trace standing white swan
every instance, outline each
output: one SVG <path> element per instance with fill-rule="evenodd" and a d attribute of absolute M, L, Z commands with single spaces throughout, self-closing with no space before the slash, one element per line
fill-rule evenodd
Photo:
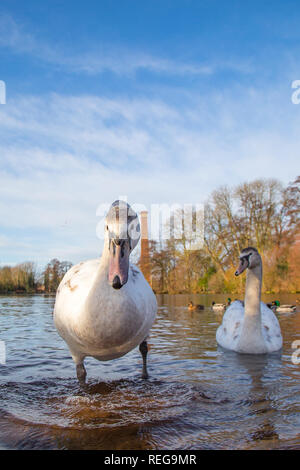
<path fill-rule="evenodd" d="M 282 337 L 279 323 L 274 313 L 261 300 L 262 268 L 262 261 L 258 252 L 255 248 L 249 247 L 241 251 L 240 258 L 240 263 L 235 275 L 239 275 L 248 267 L 247 274 L 244 307 L 240 301 L 233 302 L 227 309 L 223 317 L 222 323 L 217 331 L 216 337 L 218 344 L 227 349 L 233 350 L 240 353 L 253 354 L 257 354 L 270 353 L 281 349 L 282 345 Z"/>
<path fill-rule="evenodd" d="M 157 308 L 156 297 L 140 270 L 129 262 L 130 254 L 137 244 L 140 237 L 140 229 L 138 216 L 125 201 L 115 201 L 108 212 L 105 223 L 105 235 L 103 252 L 101 258 L 85 261 L 71 268 L 65 275 L 58 288 L 54 310 L 54 319 L 55 325 L 60 335 L 67 343 L 76 366 L 77 376 L 80 383 L 85 383 L 86 375 L 84 360 L 86 356 L 91 356 L 101 361 L 109 360 L 123 356 L 134 348 L 139 346 L 143 359 L 143 378 L 147 378 L 146 358 L 148 349 L 146 339 L 156 316 Z"/>

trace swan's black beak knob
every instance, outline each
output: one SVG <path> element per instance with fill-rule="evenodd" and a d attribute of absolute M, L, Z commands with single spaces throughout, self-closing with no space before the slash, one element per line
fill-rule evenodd
<path fill-rule="evenodd" d="M 113 280 L 112 285 L 113 288 L 116 289 L 120 289 L 122 286 L 121 281 L 118 275 L 116 275 Z"/>

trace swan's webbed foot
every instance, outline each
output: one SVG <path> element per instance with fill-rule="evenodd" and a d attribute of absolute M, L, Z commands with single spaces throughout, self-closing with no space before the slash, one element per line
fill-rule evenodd
<path fill-rule="evenodd" d="M 141 344 L 140 343 L 139 349 L 142 355 L 143 363 L 142 377 L 143 379 L 147 379 L 148 378 L 147 365 L 147 358 L 148 348 L 147 341 L 144 340 Z"/>
<path fill-rule="evenodd" d="M 86 375 L 87 375 L 85 367 L 83 363 L 78 363 L 80 364 L 76 364 L 76 371 L 78 380 L 81 386 L 84 386 L 86 383 Z"/>

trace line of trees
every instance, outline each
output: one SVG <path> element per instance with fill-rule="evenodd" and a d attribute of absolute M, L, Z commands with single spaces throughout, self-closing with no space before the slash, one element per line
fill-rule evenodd
<path fill-rule="evenodd" d="M 38 272 L 36 265 L 31 262 L 27 262 L 19 264 L 13 267 L 9 266 L 5 266 L 0 269 L 0 293 L 7 293 L 11 292 L 22 293 L 33 293 L 37 292 L 54 293 L 64 275 L 73 264 L 65 260 L 61 262 L 57 259 L 52 259 L 46 266 L 42 272 Z"/>
<path fill-rule="evenodd" d="M 34 263 L 30 262 L 26 262 L 13 267 L 9 266 L 5 266 L 0 269 L 0 292 L 3 293 L 14 291 L 23 292 L 34 292 L 36 285 L 36 271 Z"/>
<path fill-rule="evenodd" d="M 255 246 L 262 255 L 264 270 L 263 292 L 300 292 L 300 177 L 297 178 L 285 188 L 279 181 L 272 179 L 260 179 L 233 187 L 224 186 L 212 192 L 205 205 L 204 247 L 197 250 L 190 250 L 188 241 L 184 236 L 180 239 L 173 237 L 163 242 L 150 241 L 150 281 L 156 293 L 198 293 L 203 292 L 226 293 L 236 293 L 242 291 L 246 276 L 235 278 L 234 274 L 240 251 L 247 246 Z M 174 216 L 167 222 L 172 228 Z M 174 217 L 180 220 L 180 214 L 176 213 Z M 189 233 L 190 227 L 183 231 Z"/>

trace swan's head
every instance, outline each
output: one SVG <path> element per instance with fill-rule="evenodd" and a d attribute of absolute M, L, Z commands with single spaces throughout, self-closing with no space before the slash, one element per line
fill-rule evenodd
<path fill-rule="evenodd" d="M 261 258 L 256 248 L 250 247 L 243 249 L 240 254 L 240 262 L 238 267 L 235 273 L 235 276 L 238 276 L 247 269 L 252 269 L 260 265 L 261 265 Z"/>
<path fill-rule="evenodd" d="M 119 289 L 128 281 L 129 261 L 129 257 L 132 250 L 134 249 L 138 242 L 140 237 L 140 226 L 138 217 L 136 213 L 125 201 L 117 200 L 111 206 L 105 220 L 105 234 L 108 243 L 109 257 L 109 268 L 108 279 L 113 288 Z"/>

